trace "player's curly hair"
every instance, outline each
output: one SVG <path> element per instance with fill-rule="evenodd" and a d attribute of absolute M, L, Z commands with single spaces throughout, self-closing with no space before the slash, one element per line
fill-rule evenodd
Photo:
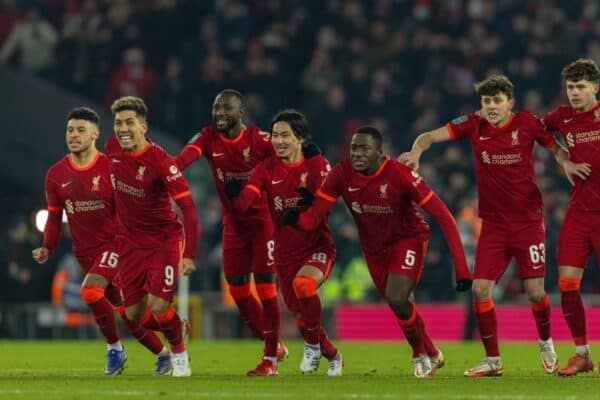
<path fill-rule="evenodd" d="M 482 81 L 478 82 L 474 85 L 476 93 L 481 96 L 492 96 L 496 95 L 500 93 L 505 94 L 509 100 L 513 98 L 514 94 L 514 86 L 510 80 L 504 75 L 499 74 L 497 75 L 492 75 Z"/>
<path fill-rule="evenodd" d="M 98 114 L 92 109 L 88 107 L 83 106 L 77 107 L 72 109 L 69 113 L 67 117 L 67 121 L 73 119 L 77 119 L 89 121 L 97 126 L 99 126 L 100 119 Z"/>
<path fill-rule="evenodd" d="M 356 134 L 365 134 L 371 136 L 375 141 L 377 144 L 378 148 L 381 148 L 383 141 L 383 135 L 376 127 L 368 125 L 365 125 L 360 127 L 353 133 Z"/>
<path fill-rule="evenodd" d="M 561 73 L 562 77 L 567 81 L 578 82 L 576 81 L 585 80 L 596 83 L 600 83 L 600 69 L 595 61 L 591 59 L 580 58 L 570 63 L 564 67 Z"/>
<path fill-rule="evenodd" d="M 111 107 L 112 114 L 114 115 L 119 112 L 126 111 L 134 111 L 139 119 L 145 121 L 148 113 L 148 109 L 146 105 L 142 99 L 138 97 L 132 96 L 124 96 L 114 101 Z"/>

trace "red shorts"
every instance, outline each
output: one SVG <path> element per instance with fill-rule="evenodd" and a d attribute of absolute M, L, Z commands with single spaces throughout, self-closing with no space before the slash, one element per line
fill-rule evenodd
<path fill-rule="evenodd" d="M 176 291 L 179 273 L 179 264 L 181 257 L 182 245 L 181 241 L 172 241 L 164 243 L 161 248 L 155 249 L 138 248 L 118 239 L 113 255 L 118 259 L 120 280 L 125 307 L 134 305 L 140 302 L 147 293 L 168 301 L 172 303 Z"/>
<path fill-rule="evenodd" d="M 323 281 L 327 279 L 335 259 L 335 248 L 331 246 L 318 249 L 309 254 L 305 259 L 292 263 L 280 264 L 276 265 L 277 276 L 281 292 L 285 303 L 288 309 L 293 312 L 300 312 L 300 307 L 299 302 L 293 290 L 293 280 L 297 273 L 303 266 L 308 265 L 312 266 L 322 271 L 324 276 Z"/>
<path fill-rule="evenodd" d="M 119 278 L 117 260 L 111 259 L 110 254 L 115 245 L 114 242 L 108 242 L 92 250 L 83 253 L 75 254 L 76 258 L 85 274 L 96 274 L 102 276 L 111 284 L 116 287 L 119 287 Z"/>
<path fill-rule="evenodd" d="M 243 237 L 231 234 L 232 228 L 223 228 L 223 250 L 222 259 L 224 275 L 228 278 L 239 275 L 246 275 L 250 273 L 258 274 L 275 273 L 273 252 L 274 248 L 273 233 L 272 225 L 270 221 L 265 221 L 257 220 L 255 224 L 249 226 L 243 234 Z"/>
<path fill-rule="evenodd" d="M 584 268 L 593 249 L 600 264 L 600 212 L 596 211 L 586 211 L 576 210 L 568 208 L 560 233 L 558 243 L 557 261 L 559 266 L 570 266 L 575 267 Z"/>
<path fill-rule="evenodd" d="M 385 291 L 389 274 L 399 274 L 407 276 L 413 279 L 417 284 L 420 279 L 423 270 L 427 244 L 427 240 L 421 236 L 414 238 L 406 238 L 397 241 L 376 254 L 369 255 L 365 255 L 366 262 L 372 279 L 380 294 L 385 297 Z"/>
<path fill-rule="evenodd" d="M 474 274 L 474 279 L 484 279 L 497 281 L 508 267 L 510 260 L 514 257 L 517 263 L 520 278 L 524 279 L 544 277 L 545 271 L 545 231 L 543 222 L 539 221 L 507 224 L 486 221 L 483 220 L 480 237 L 477 245 L 475 257 Z"/>

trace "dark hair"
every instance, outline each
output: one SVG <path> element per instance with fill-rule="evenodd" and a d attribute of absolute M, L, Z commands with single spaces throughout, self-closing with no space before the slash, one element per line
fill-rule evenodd
<path fill-rule="evenodd" d="M 505 94 L 509 100 L 513 98 L 514 92 L 514 87 L 511 81 L 504 75 L 491 75 L 491 76 L 482 81 L 478 82 L 474 85 L 477 94 L 481 96 L 492 96 L 496 95 L 500 93 Z"/>
<path fill-rule="evenodd" d="M 289 124 L 292 130 L 294 135 L 299 139 L 305 139 L 303 145 L 304 146 L 310 142 L 311 138 L 308 121 L 305 115 L 298 111 L 294 109 L 287 109 L 279 112 L 274 116 L 271 122 L 270 131 L 272 132 L 274 124 L 278 122 L 285 122 Z"/>
<path fill-rule="evenodd" d="M 240 102 L 242 108 L 246 107 L 245 106 L 244 98 L 242 94 L 238 91 L 234 89 L 225 89 L 220 92 L 217 96 L 224 95 L 230 95 L 236 97 Z"/>
<path fill-rule="evenodd" d="M 72 109 L 69 113 L 67 117 L 67 121 L 74 119 L 79 119 L 88 121 L 98 126 L 99 126 L 100 119 L 97 113 L 92 109 L 88 107 L 83 106 L 81 107 L 77 107 Z"/>
<path fill-rule="evenodd" d="M 114 101 L 111 107 L 112 114 L 114 115 L 119 112 L 130 110 L 135 112 L 137 117 L 145 121 L 147 117 L 148 109 L 146 105 L 142 99 L 138 97 L 132 96 L 126 96 L 118 99 Z"/>
<path fill-rule="evenodd" d="M 366 125 L 358 128 L 354 133 L 355 134 L 365 134 L 370 136 L 376 141 L 378 149 L 379 148 L 381 148 L 383 141 L 383 135 L 378 129 L 373 126 Z"/>
<path fill-rule="evenodd" d="M 561 73 L 564 79 L 569 81 L 576 82 L 581 80 L 585 80 L 596 83 L 600 83 L 600 70 L 596 62 L 591 59 L 586 59 L 580 58 L 564 67 Z"/>

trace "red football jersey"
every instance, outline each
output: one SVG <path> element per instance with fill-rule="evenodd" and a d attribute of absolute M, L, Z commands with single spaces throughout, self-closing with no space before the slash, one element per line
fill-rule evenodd
<path fill-rule="evenodd" d="M 275 248 L 274 253 L 275 261 L 280 264 L 304 258 L 316 248 L 328 245 L 333 246 L 333 242 L 326 218 L 314 231 L 302 231 L 290 226 L 284 226 L 280 224 L 281 215 L 287 210 L 297 208 L 297 202 L 302 198 L 296 189 L 304 187 L 314 193 L 319 189 L 330 168 L 328 161 L 323 156 L 316 156 L 288 165 L 275 156 L 266 160 L 257 166 L 250 177 L 246 188 L 255 191 L 260 197 L 265 191 L 275 231 L 274 232 Z"/>
<path fill-rule="evenodd" d="M 169 240 L 183 240 L 182 226 L 171 204 L 171 197 L 175 200 L 190 195 L 189 185 L 176 165 L 175 159 L 167 154 L 162 148 L 152 143 L 141 151 L 137 153 L 123 152 L 112 137 L 107 143 L 106 148 L 110 160 L 111 178 L 115 194 L 116 213 L 120 223 L 118 234 L 136 247 L 143 248 L 154 248 Z"/>
<path fill-rule="evenodd" d="M 234 139 L 230 139 L 223 135 L 211 125 L 204 128 L 190 140 L 177 158 L 180 166 L 187 167 L 187 162 L 181 162 L 181 158 L 192 149 L 197 160 L 203 154 L 207 160 L 214 178 L 216 188 L 223 206 L 223 211 L 225 220 L 236 219 L 242 219 L 259 216 L 264 218 L 268 218 L 267 206 L 265 200 L 259 200 L 247 212 L 243 213 L 235 209 L 232 202 L 223 191 L 225 183 L 229 180 L 236 179 L 247 181 L 254 168 L 262 161 L 274 154 L 269 133 L 261 131 L 255 126 L 243 127 L 241 133 Z"/>
<path fill-rule="evenodd" d="M 584 181 L 575 176 L 575 184 L 571 189 L 569 207 L 586 211 L 595 211 L 600 210 L 600 101 L 594 108 L 586 112 L 577 113 L 571 106 L 561 106 L 544 116 L 544 122 L 550 131 L 559 131 L 563 137 L 568 147 L 570 155 L 570 160 L 576 163 L 581 163 L 585 162 L 591 164 L 592 174 Z"/>
<path fill-rule="evenodd" d="M 399 239 L 429 234 L 429 227 L 417 209 L 417 205 L 421 206 L 432 196 L 433 192 L 416 172 L 394 160 L 386 158 L 375 174 L 367 176 L 354 171 L 351 162 L 347 159 L 336 165 L 325 179 L 319 195 L 334 203 L 338 197 L 342 196 L 357 225 L 361 247 L 366 254 L 377 253 Z"/>
<path fill-rule="evenodd" d="M 546 130 L 541 121 L 528 111 L 521 111 L 511 117 L 504 126 L 497 128 L 490 124 L 484 119 L 476 115 L 462 116 L 451 121 L 446 126 L 454 140 L 468 138 L 471 143 L 478 189 L 479 205 L 479 214 L 482 219 L 500 222 L 517 222 L 543 220 L 543 207 L 542 198 L 535 180 L 532 155 L 534 141 L 545 147 L 551 147 L 556 143 L 552 133 Z"/>
<path fill-rule="evenodd" d="M 48 210 L 58 212 L 65 209 L 72 238 L 73 251 L 75 255 L 82 255 L 100 246 L 113 238 L 116 232 L 114 196 L 110 179 L 109 160 L 104 154 L 98 153 L 94 160 L 87 167 L 81 168 L 74 163 L 69 155 L 53 165 L 47 172 L 45 183 Z M 43 242 L 47 243 L 49 238 L 45 237 Z"/>

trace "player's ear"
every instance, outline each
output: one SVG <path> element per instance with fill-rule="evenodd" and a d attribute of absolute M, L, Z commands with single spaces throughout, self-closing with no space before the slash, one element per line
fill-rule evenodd
<path fill-rule="evenodd" d="M 516 99 L 512 98 L 508 101 L 509 103 L 509 110 L 512 110 L 515 104 L 515 100 Z"/>
<path fill-rule="evenodd" d="M 600 86 L 600 84 L 599 83 L 595 83 L 594 86 L 594 93 L 597 94 L 599 90 Z"/>

